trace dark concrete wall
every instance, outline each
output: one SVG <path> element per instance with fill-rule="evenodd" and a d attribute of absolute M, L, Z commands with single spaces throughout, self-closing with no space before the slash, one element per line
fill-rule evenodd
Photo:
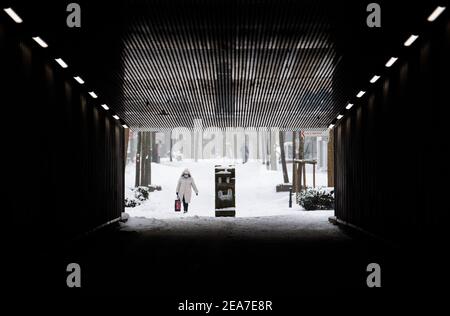
<path fill-rule="evenodd" d="M 54 241 L 67 239 L 78 235 L 119 217 L 124 207 L 124 128 L 95 103 L 91 97 L 72 78 L 74 69 L 63 70 L 53 60 L 57 52 L 37 46 L 25 32 L 21 34 L 20 29 L 5 20 L 0 20 L 0 105 L 2 117 L 2 138 L 3 174 L 7 175 L 4 181 L 6 185 L 6 208 L 9 223 L 20 229 L 21 234 L 33 232 L 35 238 L 47 238 Z"/>
<path fill-rule="evenodd" d="M 450 86 L 449 82 L 450 26 L 447 19 L 429 27 L 426 33 L 420 33 L 421 38 L 414 46 L 401 51 L 400 58 L 392 68 L 384 72 L 383 76 L 372 90 L 347 113 L 334 129 L 335 145 L 335 161 L 336 217 L 390 240 L 409 240 L 414 237 L 422 238 L 434 236 L 445 228 L 448 216 L 449 166 L 449 128 Z"/>

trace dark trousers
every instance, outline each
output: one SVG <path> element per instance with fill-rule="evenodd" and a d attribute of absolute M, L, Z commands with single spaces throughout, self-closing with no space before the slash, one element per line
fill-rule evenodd
<path fill-rule="evenodd" d="M 188 204 L 189 203 L 185 202 L 185 198 L 183 195 L 183 201 L 182 199 L 184 211 L 185 212 L 189 211 L 188 210 Z"/>

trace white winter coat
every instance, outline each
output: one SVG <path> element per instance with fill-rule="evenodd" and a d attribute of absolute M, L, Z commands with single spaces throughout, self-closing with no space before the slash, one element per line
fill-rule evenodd
<path fill-rule="evenodd" d="M 189 173 L 189 177 L 187 178 L 183 177 L 183 174 L 180 178 L 178 182 L 176 192 L 178 192 L 178 196 L 182 202 L 184 196 L 184 198 L 186 203 L 190 203 L 191 199 L 191 195 L 192 189 L 194 190 L 196 194 L 198 194 L 198 190 L 195 184 L 194 180 L 190 174 L 189 170 L 187 168 L 183 173 L 187 172 Z"/>

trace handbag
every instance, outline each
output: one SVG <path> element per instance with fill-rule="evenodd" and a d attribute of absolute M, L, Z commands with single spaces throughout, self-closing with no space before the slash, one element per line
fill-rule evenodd
<path fill-rule="evenodd" d="M 178 199 L 176 199 L 175 202 L 175 212 L 180 212 L 181 210 L 181 201 Z"/>

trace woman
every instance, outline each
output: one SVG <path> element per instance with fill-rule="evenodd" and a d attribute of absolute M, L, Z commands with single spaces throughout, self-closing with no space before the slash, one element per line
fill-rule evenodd
<path fill-rule="evenodd" d="M 176 192 L 178 199 L 182 200 L 183 203 L 184 213 L 187 213 L 188 209 L 188 204 L 189 204 L 191 200 L 191 196 L 192 188 L 195 192 L 197 196 L 198 195 L 198 191 L 193 178 L 192 177 L 188 169 L 185 169 L 182 174 L 178 182 Z"/>

